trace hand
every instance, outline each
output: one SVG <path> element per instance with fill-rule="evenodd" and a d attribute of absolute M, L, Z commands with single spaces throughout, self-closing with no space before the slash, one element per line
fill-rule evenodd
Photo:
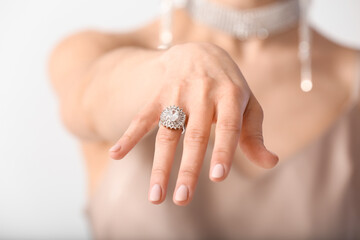
<path fill-rule="evenodd" d="M 273 168 L 278 161 L 278 157 L 266 149 L 263 143 L 262 129 L 263 113 L 261 107 L 250 90 L 237 65 L 224 50 L 212 44 L 206 43 L 188 43 L 175 46 L 163 52 L 158 60 L 159 66 L 163 69 L 160 83 L 152 98 L 133 120 L 123 135 L 110 150 L 110 157 L 114 159 L 121 159 L 138 143 L 143 136 L 157 125 L 162 111 L 166 106 L 175 105 L 181 107 L 188 117 L 187 121 L 182 158 L 173 200 L 178 205 L 187 205 L 193 197 L 208 142 L 212 123 L 216 123 L 216 135 L 209 176 L 211 180 L 216 182 L 224 180 L 229 172 L 236 148 L 239 144 L 246 157 L 262 168 Z M 166 194 L 167 186 L 177 144 L 181 135 L 181 130 L 172 130 L 161 126 L 157 132 L 154 158 L 149 191 L 149 201 L 158 204 L 164 201 Z"/>

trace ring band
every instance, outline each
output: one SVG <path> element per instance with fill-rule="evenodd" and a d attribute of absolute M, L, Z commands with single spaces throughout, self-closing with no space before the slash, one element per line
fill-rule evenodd
<path fill-rule="evenodd" d="M 159 126 L 161 125 L 168 128 L 173 129 L 182 129 L 182 134 L 184 134 L 185 130 L 185 125 L 186 115 L 183 111 L 182 109 L 177 106 L 173 105 L 165 108 L 160 115 Z"/>

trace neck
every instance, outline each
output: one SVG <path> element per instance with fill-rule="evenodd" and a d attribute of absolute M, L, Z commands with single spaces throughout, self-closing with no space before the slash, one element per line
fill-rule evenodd
<path fill-rule="evenodd" d="M 255 50 L 260 50 L 264 47 L 274 42 L 279 42 L 280 39 L 286 39 L 283 37 L 288 35 L 297 36 L 296 24 L 297 20 L 297 12 L 293 5 L 294 1 L 284 0 L 191 0 L 187 6 L 187 9 L 193 19 L 202 23 L 208 25 L 208 32 L 211 36 L 212 39 L 218 39 L 222 44 L 227 41 L 229 48 L 243 48 Z M 280 4 L 282 8 L 275 8 L 279 17 L 271 18 L 266 21 L 266 14 L 257 14 L 257 19 L 252 20 L 249 18 L 244 20 L 243 24 L 236 25 L 237 22 L 242 21 L 241 17 L 243 13 L 232 15 L 226 14 L 227 8 L 240 11 L 255 10 L 258 8 L 262 8 L 262 13 L 264 13 L 265 6 L 269 6 L 273 10 L 274 5 L 279 6 L 277 3 L 284 3 L 287 9 L 284 9 L 284 4 Z M 266 38 L 262 37 L 257 37 L 257 29 L 261 30 L 265 29 L 269 31 L 270 36 Z M 272 25 L 270 23 L 277 19 L 284 19 L 287 21 L 281 21 L 282 24 L 290 24 L 289 28 L 285 25 L 283 30 L 277 21 Z M 263 28 L 256 25 L 252 26 L 251 21 L 258 21 L 262 24 Z M 222 9 L 209 3 L 225 6 Z M 237 25 L 243 27 L 244 31 L 240 30 L 243 28 L 236 28 Z M 247 37 L 247 31 L 253 36 Z M 278 25 L 278 30 L 273 27 Z M 213 32 L 217 29 L 221 31 Z M 224 34 L 220 34 L 222 30 Z M 282 37 L 279 39 L 279 34 Z"/>
<path fill-rule="evenodd" d="M 235 9 L 242 10 L 254 8 L 259 7 L 272 3 L 280 1 L 284 1 L 282 0 L 208 0 L 210 1 L 230 7 Z"/>
<path fill-rule="evenodd" d="M 188 2 L 187 9 L 192 18 L 208 25 L 209 27 L 216 28 L 240 40 L 249 40 L 253 39 L 262 40 L 266 39 L 270 35 L 275 35 L 288 30 L 295 26 L 298 20 L 299 10 L 298 0 L 251 0 L 237 0 L 236 2 L 233 0 L 193 0 Z M 272 1 L 272 4 L 261 5 L 257 5 L 257 7 L 249 9 L 237 9 L 228 5 L 224 4 L 224 2 L 246 5 L 253 4 L 258 4 L 266 2 Z"/>

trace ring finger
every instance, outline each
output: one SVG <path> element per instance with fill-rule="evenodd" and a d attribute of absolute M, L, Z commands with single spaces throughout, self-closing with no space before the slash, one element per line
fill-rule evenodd
<path fill-rule="evenodd" d="M 172 166 L 177 145 L 181 134 L 181 130 L 177 130 L 169 129 L 163 126 L 160 126 L 156 138 L 154 158 L 152 172 L 150 182 L 150 187 L 148 197 L 149 201 L 153 203 L 158 204 L 165 200 L 167 186 Z"/>

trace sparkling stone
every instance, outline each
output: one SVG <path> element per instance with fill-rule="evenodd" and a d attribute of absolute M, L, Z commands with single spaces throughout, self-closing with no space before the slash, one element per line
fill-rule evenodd
<path fill-rule="evenodd" d="M 178 107 L 173 105 L 174 106 L 170 106 L 163 110 L 160 117 L 159 125 L 160 127 L 160 124 L 168 128 L 173 129 L 183 129 L 182 133 L 186 132 L 185 131 L 185 121 L 186 115 L 182 110 L 182 109 Z"/>
<path fill-rule="evenodd" d="M 173 109 L 169 111 L 166 116 L 166 119 L 169 119 L 171 121 L 175 121 L 179 119 L 179 111 L 175 110 L 173 110 Z"/>

